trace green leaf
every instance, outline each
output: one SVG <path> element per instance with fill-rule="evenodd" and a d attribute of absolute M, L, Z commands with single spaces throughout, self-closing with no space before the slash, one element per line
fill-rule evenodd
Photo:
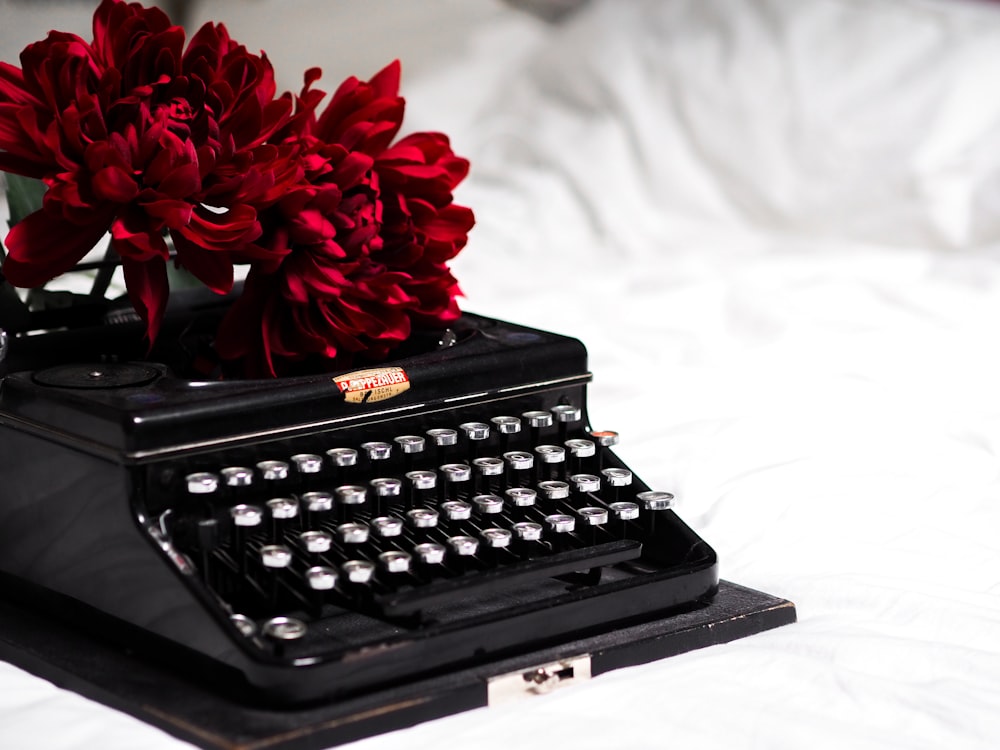
<path fill-rule="evenodd" d="M 42 181 L 8 173 L 5 175 L 7 184 L 7 199 L 10 215 L 9 226 L 13 227 L 16 223 L 42 207 L 42 200 L 46 187 Z"/>

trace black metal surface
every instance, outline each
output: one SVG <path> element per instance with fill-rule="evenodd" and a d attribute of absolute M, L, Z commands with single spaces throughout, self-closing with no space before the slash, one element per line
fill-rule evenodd
<path fill-rule="evenodd" d="M 125 650 L 91 638 L 29 608 L 0 601 L 0 658 L 54 683 L 122 711 L 206 750 L 245 750 L 266 747 L 272 750 L 317 750 L 487 705 L 487 679 L 571 656 L 590 654 L 594 677 L 610 671 L 741 638 L 795 621 L 795 606 L 785 600 L 724 581 L 711 604 L 605 634 L 573 640 L 555 646 L 352 698 L 303 708 L 278 710 L 247 705 L 210 689 L 203 680 L 190 680 L 167 668 L 138 658 Z M 584 690 L 585 684 L 566 689 Z"/>

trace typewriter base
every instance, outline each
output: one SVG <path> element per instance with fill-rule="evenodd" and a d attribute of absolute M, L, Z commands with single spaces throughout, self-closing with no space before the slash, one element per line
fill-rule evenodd
<path fill-rule="evenodd" d="M 640 664 L 711 645 L 724 643 L 796 621 L 795 608 L 791 602 L 722 580 L 715 601 L 702 608 L 522 656 L 330 704 L 280 711 L 242 705 L 104 643 L 96 642 L 51 619 L 0 600 L 0 658 L 67 689 L 124 712 L 195 745 L 206 749 L 245 750 L 265 746 L 271 750 L 316 750 L 405 727 L 458 712 L 488 705 L 486 680 L 492 676 L 523 670 L 578 654 L 590 654 L 593 677 L 624 666 Z"/>

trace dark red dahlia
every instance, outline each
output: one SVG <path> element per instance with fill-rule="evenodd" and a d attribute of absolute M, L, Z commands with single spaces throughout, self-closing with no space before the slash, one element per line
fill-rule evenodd
<path fill-rule="evenodd" d="M 464 246 L 475 219 L 470 209 L 452 203 L 452 192 L 468 171 L 468 162 L 454 154 L 445 135 L 417 132 L 391 145 L 402 123 L 404 104 L 398 93 L 400 67 L 397 61 L 365 83 L 352 78 L 342 84 L 320 116 L 314 115 L 319 93 L 309 89 L 318 73 L 308 72 L 298 112 L 284 136 L 300 150 L 306 178 L 261 219 L 266 233 L 261 242 L 284 257 L 278 266 L 253 263 L 244 292 L 224 322 L 216 344 L 223 359 L 242 359 L 249 375 L 280 374 L 299 368 L 305 359 L 328 369 L 346 364 L 354 353 L 363 352 L 366 359 L 380 359 L 410 335 L 412 324 L 444 325 L 460 315 L 455 299 L 460 290 L 447 264 Z"/>
<path fill-rule="evenodd" d="M 51 32 L 48 38 L 25 48 L 19 68 L 0 62 L 0 169 L 44 180 L 48 187 L 42 208 L 15 226 L 5 240 L 9 252 L 2 273 L 14 286 L 35 287 L 72 268 L 109 229 L 113 247 L 122 260 L 128 292 L 137 311 L 146 321 L 150 340 L 156 335 L 168 295 L 166 267 L 169 256 L 165 235 L 169 233 L 176 249 L 176 261 L 217 292 L 227 292 L 233 285 L 233 262 L 256 259 L 276 264 L 269 252 L 255 243 L 262 231 L 257 211 L 271 204 L 303 175 L 296 149 L 266 143 L 287 124 L 293 106 L 290 96 L 276 99 L 273 71 L 265 55 L 254 55 L 232 40 L 223 25 L 206 24 L 184 48 L 185 34 L 159 10 L 117 0 L 104 0 L 95 13 L 91 44 L 72 34 Z"/>

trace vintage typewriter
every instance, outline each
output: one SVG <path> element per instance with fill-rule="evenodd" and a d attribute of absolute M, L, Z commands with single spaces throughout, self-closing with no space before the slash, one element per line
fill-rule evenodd
<path fill-rule="evenodd" d="M 617 433 L 593 428 L 587 413 L 586 388 L 590 378 L 585 347 L 575 339 L 467 314 L 450 330 L 422 333 L 393 361 L 346 372 L 263 381 L 195 379 L 181 371 L 224 302 L 175 293 L 161 339 L 179 346 L 144 356 L 140 326 L 101 309 L 72 312 L 72 323 L 7 338 L 0 403 L 0 572 L 4 591 L 105 638 L 120 641 L 248 700 L 290 705 L 336 699 L 474 666 L 485 669 L 504 659 L 706 605 L 718 588 L 716 554 L 672 511 L 673 495 L 642 483 L 613 452 Z"/>

